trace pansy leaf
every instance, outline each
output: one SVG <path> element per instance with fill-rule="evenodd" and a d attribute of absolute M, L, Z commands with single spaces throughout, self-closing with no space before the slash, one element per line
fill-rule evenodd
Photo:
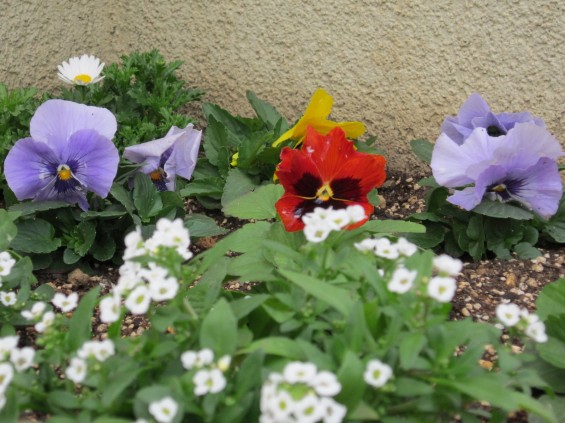
<path fill-rule="evenodd" d="M 70 204 L 66 202 L 58 201 L 45 201 L 35 202 L 24 202 L 13 205 L 9 209 L 9 211 L 13 211 L 20 212 L 22 216 L 32 215 L 38 212 L 52 210 L 70 206 Z"/>
<path fill-rule="evenodd" d="M 185 226 L 189 231 L 191 237 L 207 237 L 221 235 L 226 233 L 227 229 L 221 227 L 217 224 L 215 220 L 203 214 L 198 214 L 197 213 L 189 215 L 185 221 Z"/>
<path fill-rule="evenodd" d="M 55 237 L 55 229 L 50 223 L 42 219 L 34 219 L 32 220 L 25 220 L 17 222 L 18 233 L 11 243 L 11 248 L 26 253 L 49 253 L 55 250 L 61 246 L 61 239 Z"/>
<path fill-rule="evenodd" d="M 234 168 L 229 171 L 226 181 L 221 200 L 222 206 L 226 206 L 235 199 L 252 191 L 258 186 L 258 181 L 251 177 L 241 170 L 237 168 Z"/>
<path fill-rule="evenodd" d="M 151 217 L 156 215 L 162 208 L 162 201 L 156 188 L 149 177 L 142 173 L 137 173 L 134 180 L 133 201 L 140 217 L 143 221 L 147 221 Z"/>
<path fill-rule="evenodd" d="M 68 246 L 72 248 L 75 253 L 82 257 L 86 255 L 88 251 L 92 246 L 94 242 L 96 235 L 96 226 L 92 223 L 88 221 L 84 221 L 74 227 L 70 235 L 72 239 L 68 242 Z"/>
<path fill-rule="evenodd" d="M 11 242 L 17 235 L 17 228 L 10 217 L 8 212 L 4 209 L 0 209 L 0 251 L 3 251 L 7 249 Z"/>
<path fill-rule="evenodd" d="M 288 123 L 280 113 L 273 106 L 268 103 L 264 101 L 259 99 L 252 91 L 247 91 L 247 98 L 252 107 L 256 114 L 267 127 L 272 131 L 280 121 L 280 130 L 285 133 L 288 128 Z"/>
<path fill-rule="evenodd" d="M 218 356 L 226 354 L 232 355 L 235 351 L 237 343 L 237 321 L 227 301 L 222 298 L 210 309 L 207 315 L 203 318 L 200 334 L 200 343 L 201 347 L 212 349 Z"/>
<path fill-rule="evenodd" d="M 540 251 L 531 244 L 527 242 L 522 242 L 515 245 L 513 249 L 521 259 L 533 259 L 542 255 Z"/>
<path fill-rule="evenodd" d="M 275 202 L 283 195 L 284 189 L 281 185 L 270 184 L 259 187 L 254 191 L 235 199 L 226 205 L 223 209 L 224 214 L 228 216 L 233 216 L 242 219 L 267 219 L 276 217 L 277 213 L 275 207 Z"/>
<path fill-rule="evenodd" d="M 426 222 L 425 229 L 426 227 L 426 233 L 408 233 L 404 236 L 410 241 L 423 248 L 431 248 L 435 247 L 441 243 L 444 239 L 445 234 L 445 230 L 442 224 L 438 223 L 430 222 Z"/>
<path fill-rule="evenodd" d="M 131 192 L 125 189 L 122 185 L 114 184 L 111 189 L 110 192 L 111 195 L 124 206 L 128 213 L 132 214 L 134 210 L 135 206 L 132 197 Z"/>
<path fill-rule="evenodd" d="M 210 163 L 218 169 L 219 173 L 225 176 L 227 173 L 230 165 L 230 161 L 228 143 L 228 134 L 225 126 L 218 122 L 214 116 L 210 116 L 206 130 L 205 137 L 205 141 L 203 145 L 206 156 Z"/>
<path fill-rule="evenodd" d="M 510 218 L 518 220 L 531 220 L 534 216 L 532 213 L 519 207 L 510 204 L 497 201 L 492 201 L 484 199 L 481 203 L 472 210 L 475 213 L 492 217 L 503 218 Z"/>
<path fill-rule="evenodd" d="M 219 199 L 224 191 L 225 179 L 218 177 L 207 177 L 200 179 L 195 179 L 189 183 L 180 191 L 180 196 L 185 197 L 199 195 L 217 196 Z"/>
<path fill-rule="evenodd" d="M 543 288 L 536 301 L 536 305 L 537 313 L 542 320 L 545 320 L 547 316 L 554 314 L 555 315 L 563 313 L 565 309 L 565 278 L 561 278 Z"/>
<path fill-rule="evenodd" d="M 417 139 L 410 142 L 412 150 L 417 157 L 421 159 L 424 163 L 429 164 L 431 163 L 432 154 L 434 147 L 434 145 L 428 141 L 424 139 Z"/>

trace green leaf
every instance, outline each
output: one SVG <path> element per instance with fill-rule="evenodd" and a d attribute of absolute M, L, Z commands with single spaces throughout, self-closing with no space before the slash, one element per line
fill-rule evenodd
<path fill-rule="evenodd" d="M 148 221 L 149 218 L 155 216 L 162 208 L 162 201 L 157 189 L 149 177 L 142 173 L 137 173 L 134 179 L 133 201 L 140 217 L 144 221 Z"/>
<path fill-rule="evenodd" d="M 222 206 L 226 206 L 235 199 L 252 191 L 258 187 L 257 181 L 250 177 L 249 175 L 237 168 L 232 168 L 228 173 L 221 200 Z"/>
<path fill-rule="evenodd" d="M 370 220 L 363 225 L 360 230 L 372 233 L 392 234 L 397 233 L 425 233 L 427 228 L 423 225 L 417 223 L 398 220 Z"/>
<path fill-rule="evenodd" d="M 424 163 L 429 164 L 431 163 L 432 154 L 434 147 L 434 145 L 428 141 L 424 139 L 417 139 L 410 142 L 412 150 L 418 158 L 420 158 Z"/>
<path fill-rule="evenodd" d="M 410 233 L 406 234 L 406 238 L 417 245 L 422 248 L 431 248 L 435 247 L 441 243 L 444 239 L 445 234 L 445 230 L 442 224 L 430 222 L 426 222 L 426 233 Z"/>
<path fill-rule="evenodd" d="M 275 205 L 276 201 L 281 197 L 284 192 L 284 188 L 280 185 L 269 184 L 259 187 L 254 191 L 239 197 L 223 207 L 224 214 L 228 216 L 233 216 L 242 219 L 269 219 L 277 216 Z"/>
<path fill-rule="evenodd" d="M 191 238 L 196 237 L 207 237 L 220 235 L 225 234 L 228 230 L 219 226 L 214 219 L 202 214 L 195 213 L 188 216 L 184 223 L 185 223 L 185 226 L 189 231 Z"/>
<path fill-rule="evenodd" d="M 111 259 L 114 255 L 116 251 L 116 243 L 112 236 L 106 232 L 101 232 L 97 237 L 90 251 L 90 252 L 95 259 L 99 261 L 106 261 Z"/>
<path fill-rule="evenodd" d="M 407 370 L 411 369 L 414 365 L 420 353 L 426 344 L 427 342 L 426 338 L 424 334 L 420 332 L 414 332 L 405 336 L 400 343 L 399 348 L 399 352 L 400 364 L 403 369 Z"/>
<path fill-rule="evenodd" d="M 84 257 L 93 245 L 96 235 L 96 226 L 92 223 L 88 221 L 84 221 L 75 226 L 71 234 L 72 239 L 69 244 L 72 248 L 79 256 Z"/>
<path fill-rule="evenodd" d="M 560 396 L 554 396 L 544 395 L 538 399 L 544 406 L 553 412 L 558 422 L 565 422 L 565 399 L 562 395 Z M 531 415 L 529 418 L 529 423 L 543 423 L 544 420 L 535 415 Z"/>
<path fill-rule="evenodd" d="M 11 248 L 26 253 L 35 253 L 39 254 L 44 253 L 49 253 L 55 250 L 61 246 L 61 238 L 55 238 L 55 229 L 50 223 L 42 219 L 35 219 L 31 220 L 24 220 L 16 223 L 18 232 L 11 244 Z"/>
<path fill-rule="evenodd" d="M 209 348 L 213 350 L 218 357 L 226 354 L 233 355 L 237 345 L 237 320 L 234 315 L 230 306 L 225 299 L 221 298 L 212 308 L 203 320 L 200 335 L 200 346 L 204 348 Z"/>
<path fill-rule="evenodd" d="M 433 394 L 435 390 L 432 384 L 421 381 L 417 379 L 405 377 L 401 377 L 395 380 L 396 388 L 399 396 L 407 397 L 427 395 Z"/>
<path fill-rule="evenodd" d="M 363 380 L 364 366 L 356 353 L 347 349 L 341 362 L 341 365 L 336 375 L 342 386 L 341 393 L 337 396 L 336 400 L 341 403 L 351 410 L 356 408 L 360 401 L 366 388 L 366 384 L 359 382 Z"/>
<path fill-rule="evenodd" d="M 247 91 L 247 98 L 256 114 L 262 122 L 266 124 L 270 130 L 274 129 L 278 122 L 282 120 L 280 131 L 285 133 L 288 128 L 288 123 L 273 106 L 261 100 L 251 91 Z"/>
<path fill-rule="evenodd" d="M 187 186 L 180 191 L 180 195 L 184 197 L 199 195 L 219 196 L 218 197 L 222 195 L 225 182 L 224 178 L 218 177 L 205 177 L 201 179 L 195 179 L 187 184 Z"/>
<path fill-rule="evenodd" d="M 518 207 L 505 203 L 483 199 L 481 203 L 472 210 L 475 213 L 492 217 L 503 218 L 509 218 L 519 220 L 528 220 L 533 219 L 534 215 L 530 212 Z"/>
<path fill-rule="evenodd" d="M 13 211 L 20 212 L 22 216 L 27 216 L 32 215 L 38 212 L 59 209 L 61 208 L 70 207 L 70 203 L 59 201 L 41 201 L 37 202 L 25 202 L 19 203 L 9 207 L 8 211 Z"/>
<path fill-rule="evenodd" d="M 80 403 L 76 396 L 66 391 L 57 390 L 49 392 L 47 396 L 47 400 L 49 404 L 58 408 L 69 409 L 80 409 Z"/>
<path fill-rule="evenodd" d="M 17 235 L 17 228 L 10 217 L 8 212 L 4 209 L 0 209 L 0 251 L 3 251 L 7 249 L 12 241 Z"/>
<path fill-rule="evenodd" d="M 110 375 L 108 379 L 102 394 L 101 400 L 104 407 L 111 407 L 112 405 L 125 390 L 129 386 L 135 381 L 137 377 L 143 370 L 138 364 L 133 361 L 129 360 L 120 363 Z"/>
<path fill-rule="evenodd" d="M 76 253 L 71 248 L 67 248 L 64 250 L 63 257 L 63 262 L 66 264 L 73 264 L 77 262 L 81 259 L 81 256 Z"/>
<path fill-rule="evenodd" d="M 203 145 L 206 156 L 211 164 L 218 168 L 220 174 L 226 175 L 230 166 L 231 159 L 229 155 L 228 138 L 228 132 L 224 125 L 217 120 L 214 116 L 209 116 L 208 125 L 206 129 L 204 143 Z"/>
<path fill-rule="evenodd" d="M 349 291 L 335 286 L 328 282 L 320 280 L 304 274 L 280 269 L 279 272 L 288 279 L 295 284 L 314 297 L 324 302 L 333 307 L 345 316 L 349 314 L 353 306 L 352 293 Z"/>
<path fill-rule="evenodd" d="M 546 320 L 549 315 L 558 315 L 564 313 L 565 309 L 565 279 L 561 278 L 554 282 L 545 286 L 539 295 L 536 301 L 536 312 L 541 320 Z"/>
<path fill-rule="evenodd" d="M 533 259 L 542 255 L 540 251 L 528 242 L 522 242 L 515 245 L 513 249 L 521 259 Z"/>
<path fill-rule="evenodd" d="M 273 337 L 265 337 L 253 342 L 248 346 L 240 351 L 239 353 L 251 353 L 258 350 L 261 350 L 268 354 L 279 356 L 295 360 L 306 360 L 307 358 L 305 353 L 295 340 L 288 338 L 271 336 Z"/>
<path fill-rule="evenodd" d="M 124 206 L 128 213 L 132 214 L 135 208 L 134 202 L 133 201 L 131 192 L 127 190 L 121 185 L 113 184 L 110 193 L 116 200 Z"/>
<path fill-rule="evenodd" d="M 93 311 L 97 301 L 100 287 L 95 287 L 82 297 L 77 308 L 74 312 L 69 324 L 69 330 L 67 338 L 67 344 L 70 351 L 75 351 L 87 340 L 91 338 L 91 320 L 93 315 Z"/>

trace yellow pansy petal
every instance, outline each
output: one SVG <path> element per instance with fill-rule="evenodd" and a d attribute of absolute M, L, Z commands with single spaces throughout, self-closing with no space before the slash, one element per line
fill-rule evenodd
<path fill-rule="evenodd" d="M 313 95 L 309 103 L 303 116 L 299 122 L 303 120 L 308 120 L 322 118 L 327 118 L 331 112 L 331 110 L 333 103 L 333 99 L 324 89 L 318 88 Z"/>
<path fill-rule="evenodd" d="M 230 163 L 231 166 L 236 167 L 238 162 L 239 154 L 237 151 L 234 155 L 233 153 L 232 159 Z"/>
<path fill-rule="evenodd" d="M 282 143 L 283 142 L 294 137 L 294 133 L 296 126 L 287 131 L 283 134 L 274 142 L 273 141 L 272 147 L 276 147 Z"/>
<path fill-rule="evenodd" d="M 364 134 L 366 129 L 364 124 L 361 122 L 337 122 L 337 126 L 344 130 L 347 138 L 351 139 L 355 139 L 359 137 Z"/>

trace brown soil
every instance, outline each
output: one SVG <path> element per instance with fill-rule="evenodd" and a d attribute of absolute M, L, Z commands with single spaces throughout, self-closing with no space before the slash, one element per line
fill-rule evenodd
<path fill-rule="evenodd" d="M 535 310 L 535 301 L 540 290 L 549 283 L 565 276 L 565 247 L 552 246 L 551 248 L 539 248 L 544 255 L 533 260 L 524 260 L 515 258 L 506 261 L 497 259 L 485 260 L 479 262 L 465 261 L 463 270 L 458 279 L 458 290 L 453 302 L 452 319 L 460 319 L 470 317 L 478 321 L 494 321 L 494 311 L 497 304 L 504 300 L 508 300 L 531 310 Z M 381 204 L 375 211 L 374 219 L 404 219 L 412 213 L 423 211 L 425 189 L 416 183 L 423 175 L 409 177 L 393 173 L 379 190 L 381 197 Z M 102 293 L 106 293 L 117 280 L 117 268 L 100 266 L 98 276 L 88 276 L 77 270 L 68 274 L 38 273 L 39 282 L 51 284 L 56 290 L 68 294 L 72 291 L 85 292 L 94 286 L 102 286 Z M 122 331 L 123 336 L 137 336 L 146 329 L 147 323 L 142 317 L 127 316 Z M 222 226 L 232 231 L 244 223 L 235 219 L 223 217 L 220 212 L 206 212 Z M 212 238 L 197 240 L 193 247 L 195 254 L 212 246 L 216 240 Z M 108 327 L 94 317 L 93 326 L 96 335 L 102 339 Z M 522 413 L 509 416 L 508 422 L 527 422 L 527 416 Z M 204 212 L 195 201 L 188 200 L 187 205 L 188 212 Z M 251 287 L 233 281 L 227 288 L 232 289 L 247 290 Z M 24 334 L 32 338 L 34 330 L 31 326 Z M 489 367 L 488 354 L 483 365 Z"/>

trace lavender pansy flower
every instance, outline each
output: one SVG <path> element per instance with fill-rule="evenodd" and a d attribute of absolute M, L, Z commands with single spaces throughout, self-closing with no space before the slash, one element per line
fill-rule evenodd
<path fill-rule="evenodd" d="M 475 128 L 485 128 L 489 136 L 494 137 L 505 135 L 518 123 L 532 123 L 545 129 L 545 124 L 542 119 L 532 116 L 529 112 L 513 113 L 502 113 L 496 114 L 492 113 L 489 107 L 479 94 L 475 93 L 469 96 L 465 103 L 461 107 L 457 116 L 450 116 L 445 119 L 441 126 L 441 133 L 444 133 L 456 143 L 461 144 L 469 137 Z"/>
<path fill-rule="evenodd" d="M 182 129 L 172 126 L 164 138 L 159 139 L 133 146 L 127 147 L 124 152 L 124 158 L 136 163 L 142 163 L 141 172 L 148 174 L 156 186 L 160 191 L 175 190 L 175 178 L 177 175 L 187 179 L 191 178 L 196 162 L 201 141 L 202 131 L 195 130 L 192 124 L 188 124 L 186 128 Z"/>
<path fill-rule="evenodd" d="M 490 137 L 486 128 L 476 128 L 462 145 L 455 144 L 446 134 L 442 134 L 437 141 L 433 151 L 431 165 L 434 177 L 440 185 L 453 188 L 469 185 L 474 185 L 454 193 L 448 201 L 470 211 L 479 204 L 483 198 L 505 202 L 514 201 L 546 218 L 554 214 L 557 210 L 562 193 L 562 185 L 556 161 L 563 154 L 559 142 L 544 128 L 529 123 L 518 123 L 506 136 Z"/>
<path fill-rule="evenodd" d="M 88 210 L 87 192 L 93 192 L 103 198 L 107 196 L 117 171 L 119 156 L 118 152 L 111 140 L 117 129 L 117 123 L 113 114 L 107 109 L 84 105 L 62 100 L 48 100 L 37 109 L 30 123 L 31 137 L 19 140 L 11 149 L 5 160 L 5 177 L 10 188 L 19 200 L 30 199 L 37 201 L 57 200 L 79 205 L 82 210 Z"/>

